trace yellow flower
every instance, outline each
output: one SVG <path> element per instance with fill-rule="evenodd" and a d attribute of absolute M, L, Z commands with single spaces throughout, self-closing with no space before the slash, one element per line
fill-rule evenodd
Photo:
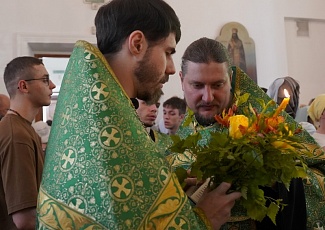
<path fill-rule="evenodd" d="M 283 127 L 288 131 L 288 136 L 293 136 L 293 134 L 292 130 L 290 130 L 287 124 Z"/>
<path fill-rule="evenodd" d="M 248 119 L 246 116 L 242 115 L 236 115 L 229 118 L 230 125 L 229 123 L 229 136 L 235 139 L 237 139 L 241 138 L 247 129 L 248 125 Z"/>
<path fill-rule="evenodd" d="M 276 181 L 288 184 L 292 178 L 306 178 L 305 171 L 307 167 L 302 156 L 310 154 L 306 147 L 304 142 L 301 142 L 295 134 L 301 132 L 301 127 L 297 129 L 295 126 L 287 122 L 284 116 L 279 115 L 285 108 L 290 99 L 285 99 L 276 112 L 274 111 L 275 102 L 272 100 L 265 104 L 264 100 L 259 101 L 262 108 L 261 112 L 247 101 L 249 95 L 244 94 L 242 95 L 235 95 L 235 102 L 231 109 L 225 110 L 220 114 L 215 115 L 215 119 L 219 125 L 209 131 L 211 134 L 211 140 L 209 144 L 201 148 L 200 141 L 202 137 L 201 132 L 202 128 L 195 125 L 192 127 L 199 132 L 194 132 L 185 139 L 177 138 L 180 143 L 176 143 L 177 153 L 185 152 L 183 159 L 189 159 L 186 152 L 191 152 L 195 157 L 192 162 L 191 167 L 191 176 L 195 176 L 198 178 L 210 178 L 211 184 L 209 189 L 214 189 L 216 185 L 223 181 L 228 181 L 232 183 L 233 187 L 242 192 L 242 196 L 241 200 L 242 204 L 247 210 L 247 214 L 253 219 L 261 221 L 267 215 L 275 225 L 276 214 L 285 206 L 280 199 L 273 200 L 266 196 L 259 186 L 266 186 L 268 187 Z M 176 172 L 182 183 L 188 174 L 185 169 Z M 185 122 L 191 124 L 192 117 L 189 116 Z M 276 172 L 277 173 L 265 174 L 265 172 Z M 237 115 L 237 110 L 242 115 Z M 268 206 L 266 201 L 271 202 Z M 205 170 L 208 168 L 212 170 Z"/>
<path fill-rule="evenodd" d="M 288 149 L 295 150 L 295 148 L 286 142 L 280 141 L 275 141 L 271 143 L 273 146 L 279 149 Z"/>

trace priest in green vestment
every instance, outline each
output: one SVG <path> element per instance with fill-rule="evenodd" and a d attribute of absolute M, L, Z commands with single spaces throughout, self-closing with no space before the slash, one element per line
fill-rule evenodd
<path fill-rule="evenodd" d="M 266 103 L 271 100 L 264 92 L 261 88 L 256 85 L 244 72 L 237 67 L 231 67 L 231 61 L 225 47 L 220 43 L 212 39 L 202 38 L 192 43 L 186 50 L 182 59 L 182 70 L 180 73 L 184 94 L 188 107 L 184 122 L 177 134 L 183 139 L 195 132 L 199 132 L 203 138 L 199 142 L 202 146 L 209 144 L 210 132 L 216 132 L 221 131 L 221 127 L 216 122 L 214 116 L 221 113 L 225 108 L 229 108 L 233 103 L 233 93 L 250 93 L 249 99 L 236 110 L 238 115 L 250 104 L 260 112 L 262 111 L 261 104 L 257 101 L 262 99 Z M 304 130 L 298 135 L 301 142 L 305 144 L 313 155 L 306 160 L 309 167 L 307 171 L 309 177 L 302 182 L 301 179 L 293 179 L 290 186 L 290 192 L 286 190 L 283 184 L 277 183 L 272 189 L 265 189 L 264 193 L 274 198 L 282 198 L 284 203 L 288 204 L 283 211 L 278 213 L 276 227 L 267 217 L 261 223 L 253 221 L 247 216 L 245 211 L 239 205 L 235 205 L 230 220 L 220 229 L 239 229 L 243 230 L 258 229 L 283 229 L 287 230 L 304 229 L 323 229 L 325 226 L 325 189 L 324 185 L 325 161 L 325 157 L 324 153 L 311 136 Z M 189 152 L 182 154 L 172 154 L 167 157 L 169 163 L 175 167 L 185 167 L 187 170 L 195 159 Z M 287 123 L 298 125 L 289 115 L 284 112 L 283 113 Z"/>
<path fill-rule="evenodd" d="M 175 71 L 172 55 L 180 38 L 180 23 L 173 9 L 162 0 L 113 0 L 99 9 L 95 19 L 98 48 L 84 41 L 77 42 L 69 61 L 63 80 L 55 112 L 48 144 L 37 208 L 37 229 L 218 229 L 229 218 L 231 208 L 240 196 L 238 192 L 228 193 L 231 184 L 225 183 L 221 184 L 218 189 L 207 194 L 207 198 L 195 207 L 191 206 L 176 177 L 156 143 L 152 141 L 141 122 L 130 99 L 136 97 L 143 100 L 154 101 L 161 96 L 163 85 Z"/>

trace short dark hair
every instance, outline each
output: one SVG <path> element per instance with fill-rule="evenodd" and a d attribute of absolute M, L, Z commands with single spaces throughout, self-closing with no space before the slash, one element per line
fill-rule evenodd
<path fill-rule="evenodd" d="M 167 3 L 162 0 L 113 0 L 108 3 L 99 9 L 95 18 L 97 45 L 100 51 L 104 54 L 113 54 L 121 50 L 123 42 L 133 31 L 138 30 L 143 32 L 149 44 L 156 42 L 168 37 L 170 33 L 175 33 L 176 40 L 177 44 L 181 37 L 180 22 L 175 12 Z"/>
<path fill-rule="evenodd" d="M 163 107 L 171 107 L 173 109 L 178 109 L 179 111 L 180 116 L 181 114 L 185 114 L 186 110 L 186 104 L 185 100 L 180 98 L 176 96 L 174 96 L 168 99 L 163 103 Z"/>
<path fill-rule="evenodd" d="M 183 77 L 187 72 L 187 65 L 190 60 L 190 62 L 199 63 L 208 63 L 213 62 L 222 63 L 226 62 L 228 66 L 230 73 L 231 61 L 231 60 L 228 52 L 225 46 L 223 45 L 219 42 L 215 40 L 204 37 L 193 42 L 188 46 L 183 55 L 182 58 L 181 71 L 182 69 Z"/>
<path fill-rule="evenodd" d="M 34 71 L 34 66 L 39 65 L 43 65 L 43 64 L 42 60 L 34 57 L 26 56 L 21 56 L 23 57 L 18 57 L 9 62 L 6 67 L 4 73 L 4 80 L 6 87 L 7 90 L 10 97 L 14 97 L 16 93 L 17 85 L 19 81 L 25 79 L 25 80 L 34 78 L 33 77 Z"/>

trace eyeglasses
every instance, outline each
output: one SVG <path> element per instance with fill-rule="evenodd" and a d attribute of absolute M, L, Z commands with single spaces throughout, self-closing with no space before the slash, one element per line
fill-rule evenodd
<path fill-rule="evenodd" d="M 23 80 L 27 82 L 29 81 L 40 80 L 42 80 L 48 87 L 50 83 L 50 81 L 49 77 L 42 77 L 44 78 L 32 79 Z"/>

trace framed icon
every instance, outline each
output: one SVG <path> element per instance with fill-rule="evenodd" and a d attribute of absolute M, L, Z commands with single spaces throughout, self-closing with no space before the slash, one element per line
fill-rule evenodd
<path fill-rule="evenodd" d="M 222 43 L 228 50 L 230 56 L 232 60 L 232 64 L 239 67 L 245 72 L 257 83 L 256 59 L 255 50 L 255 44 L 253 39 L 249 37 L 247 29 L 241 24 L 237 22 L 231 22 L 224 25 L 221 30 L 219 36 L 215 39 Z"/>

